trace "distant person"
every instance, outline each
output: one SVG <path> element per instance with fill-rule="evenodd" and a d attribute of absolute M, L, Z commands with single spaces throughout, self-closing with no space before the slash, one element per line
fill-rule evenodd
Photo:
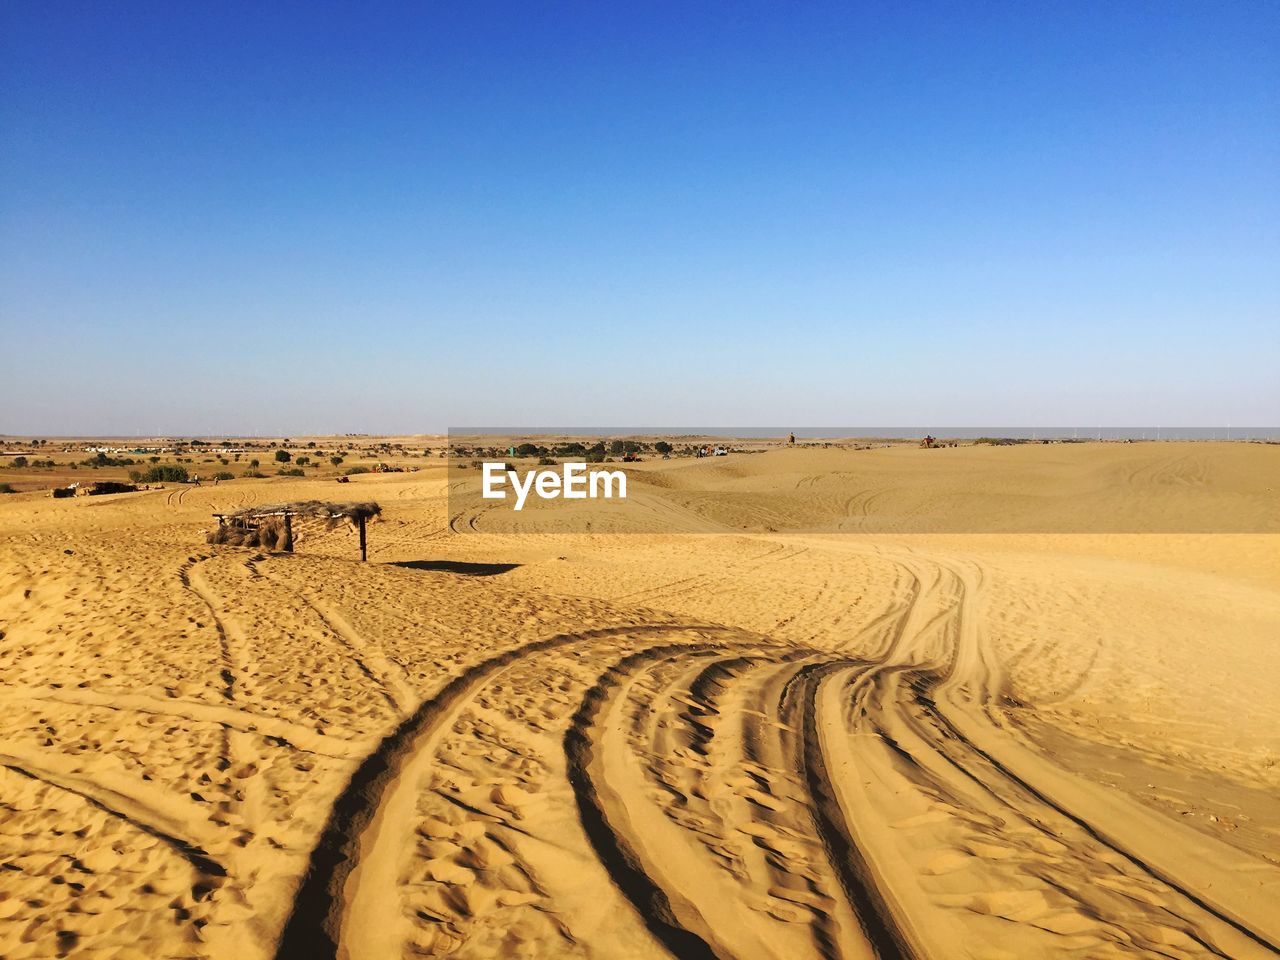
<path fill-rule="evenodd" d="M 198 474 L 195 474 L 192 481 L 194 486 L 200 486 L 200 479 Z"/>
<path fill-rule="evenodd" d="M 789 433 L 788 444 L 793 446 L 796 442 L 796 438 L 794 432 Z"/>

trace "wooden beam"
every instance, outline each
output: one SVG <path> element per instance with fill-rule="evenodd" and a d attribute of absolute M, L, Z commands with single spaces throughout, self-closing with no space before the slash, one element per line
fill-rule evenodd
<path fill-rule="evenodd" d="M 359 524 L 359 534 L 361 561 L 366 563 L 367 559 L 366 526 L 366 520 L 365 516 L 361 515 L 358 520 Z"/>
<path fill-rule="evenodd" d="M 284 512 L 283 519 L 285 534 L 283 549 L 286 552 L 293 553 L 293 541 L 291 521 L 291 516 L 288 512 Z"/>

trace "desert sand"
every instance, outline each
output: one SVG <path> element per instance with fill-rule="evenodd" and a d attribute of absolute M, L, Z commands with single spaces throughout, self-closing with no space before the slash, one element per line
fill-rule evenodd
<path fill-rule="evenodd" d="M 450 509 L 442 459 L 414 473 L 356 475 L 350 483 L 280 477 L 64 501 L 24 492 L 0 500 L 0 957 L 508 957 L 939 958 L 1274 957 L 1280 954 L 1280 541 L 1275 512 L 1280 446 L 1149 443 L 873 451 L 781 449 L 713 461 L 643 463 L 630 533 L 536 533 L 544 516 Z M 313 498 L 380 502 L 365 564 L 358 562 L 351 530 L 301 527 L 293 555 L 206 544 L 213 512 Z"/>

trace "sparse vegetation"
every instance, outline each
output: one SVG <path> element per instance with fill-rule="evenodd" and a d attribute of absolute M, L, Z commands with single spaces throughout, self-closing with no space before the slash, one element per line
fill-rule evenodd
<path fill-rule="evenodd" d="M 106 453 L 100 451 L 93 457 L 80 461 L 83 465 L 95 468 L 133 466 L 136 461 L 131 458 L 117 458 L 108 456 Z"/>
<path fill-rule="evenodd" d="M 187 482 L 189 478 L 186 468 L 176 465 L 161 465 L 152 467 L 140 475 L 140 481 L 146 483 Z"/>
<path fill-rule="evenodd" d="M 11 484 L 4 482 L 0 484 L 0 494 L 15 494 L 19 492 Z"/>

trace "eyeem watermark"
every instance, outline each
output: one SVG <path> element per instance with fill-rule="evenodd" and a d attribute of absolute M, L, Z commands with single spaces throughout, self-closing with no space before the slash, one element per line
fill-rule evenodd
<path fill-rule="evenodd" d="M 626 476 L 624 472 L 598 469 L 588 470 L 586 462 L 567 462 L 561 465 L 560 473 L 552 469 L 529 471 L 522 480 L 516 471 L 507 469 L 507 464 L 500 462 L 483 462 L 482 498 L 487 499 L 507 499 L 507 492 L 502 486 L 509 483 L 515 494 L 514 510 L 521 511 L 531 491 L 543 500 L 566 499 L 626 498 Z"/>

